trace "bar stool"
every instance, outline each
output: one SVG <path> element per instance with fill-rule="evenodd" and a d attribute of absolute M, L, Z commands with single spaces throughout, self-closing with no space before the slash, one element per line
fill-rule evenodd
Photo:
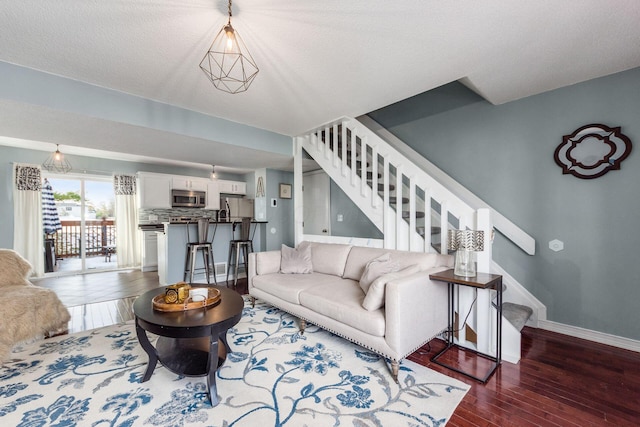
<path fill-rule="evenodd" d="M 201 218 L 196 222 L 190 222 L 186 224 L 187 234 L 187 239 L 185 265 L 183 281 L 187 282 L 187 276 L 191 277 L 188 283 L 193 283 L 195 271 L 204 269 L 206 277 L 207 284 L 210 284 L 210 274 L 213 270 L 214 281 L 217 285 L 217 279 L 215 273 L 215 267 L 212 244 L 217 228 L 217 223 L 215 223 L 212 235 L 210 240 L 208 239 L 209 225 L 209 218 Z M 196 258 L 199 251 L 203 253 L 204 268 L 196 268 Z M 190 237 L 190 231 L 191 225 L 197 225 L 197 240 L 192 241 Z"/>
<path fill-rule="evenodd" d="M 228 288 L 228 279 L 231 266 L 234 265 L 234 280 L 233 287 L 235 290 L 237 284 L 240 254 L 242 250 L 243 259 L 243 263 L 246 273 L 248 270 L 248 254 L 253 251 L 253 243 L 252 245 L 253 235 L 250 238 L 251 218 L 246 217 L 242 218 L 241 227 L 240 239 L 235 239 L 230 241 L 228 260 L 227 277 L 226 275 L 227 286 Z M 235 229 L 235 224 L 234 222 L 233 227 L 232 236 Z M 255 227 L 253 232 L 255 235 Z"/>

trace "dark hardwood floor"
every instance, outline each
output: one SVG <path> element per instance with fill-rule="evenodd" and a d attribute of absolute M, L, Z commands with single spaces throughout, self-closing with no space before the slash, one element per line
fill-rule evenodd
<path fill-rule="evenodd" d="M 551 332 L 527 327 L 523 331 L 522 358 L 519 364 L 503 363 L 490 380 L 484 385 L 431 362 L 431 357 L 445 345 L 437 338 L 408 358 L 413 361 L 469 384 L 471 388 L 449 421 L 448 426 L 640 426 L 640 353 L 625 350 Z M 159 286 L 157 273 L 123 272 L 96 273 L 79 277 L 43 279 L 36 283 L 41 286 L 48 287 L 67 295 L 63 300 L 70 302 L 71 321 L 70 332 L 85 330 L 133 319 L 131 307 L 135 295 Z M 450 350 L 441 361 L 458 366 L 477 375 L 483 374 L 488 366 L 487 361 L 464 351 Z M 237 291 L 246 294 L 246 280 L 239 280 Z M 72 305 L 80 300 L 82 305 Z"/>

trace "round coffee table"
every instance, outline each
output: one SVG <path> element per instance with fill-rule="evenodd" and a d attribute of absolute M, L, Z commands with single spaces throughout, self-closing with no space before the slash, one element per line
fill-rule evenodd
<path fill-rule="evenodd" d="M 230 349 L 226 339 L 227 330 L 238 323 L 242 315 L 244 299 L 235 291 L 222 286 L 211 286 L 221 290 L 221 299 L 219 303 L 205 308 L 174 312 L 166 312 L 155 310 L 152 301 L 154 297 L 164 292 L 164 287 L 146 292 L 138 297 L 133 304 L 137 337 L 139 342 L 150 358 L 142 382 L 149 380 L 158 362 L 174 373 L 187 376 L 207 376 L 207 382 L 211 403 L 213 407 L 219 403 L 215 377 L 217 369 L 223 363 Z M 150 343 L 146 331 L 159 336 L 155 347 Z"/>

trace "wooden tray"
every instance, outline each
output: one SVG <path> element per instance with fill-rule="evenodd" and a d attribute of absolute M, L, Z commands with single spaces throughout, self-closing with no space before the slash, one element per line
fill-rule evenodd
<path fill-rule="evenodd" d="M 182 311 L 205 308 L 213 305 L 219 302 L 221 298 L 221 293 L 219 289 L 213 288 L 208 288 L 209 293 L 208 298 L 202 301 L 193 302 L 190 298 L 186 299 L 184 303 L 173 303 L 169 304 L 164 302 L 164 294 L 157 295 L 152 301 L 154 310 L 166 312 L 171 312 Z"/>

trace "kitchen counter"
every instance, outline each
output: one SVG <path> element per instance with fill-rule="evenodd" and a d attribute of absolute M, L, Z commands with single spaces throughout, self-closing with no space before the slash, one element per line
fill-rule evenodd
<path fill-rule="evenodd" d="M 187 238 L 186 223 L 178 223 L 162 222 L 162 228 L 156 230 L 158 237 L 158 271 L 161 285 L 165 286 L 183 280 Z M 239 231 L 241 227 L 241 220 L 236 221 L 228 221 L 210 222 L 209 235 L 210 237 L 216 227 L 215 237 L 212 244 L 214 257 L 215 270 L 220 273 L 217 277 L 218 282 L 223 282 L 226 277 L 226 266 L 228 259 L 229 241 L 235 238 L 239 238 Z M 253 246 L 255 251 L 262 251 L 267 221 L 252 221 Z M 202 269 L 196 277 L 196 283 L 207 283 Z M 200 268 L 204 265 L 201 255 L 196 258 L 197 264 L 196 268 Z M 226 225 L 235 225 L 230 228 Z M 211 277 L 211 283 L 215 283 Z M 195 225 L 192 226 L 195 231 Z"/>
<path fill-rule="evenodd" d="M 150 231 L 163 230 L 165 226 L 161 223 L 155 223 L 153 224 L 139 224 L 138 228 L 143 231 Z"/>

